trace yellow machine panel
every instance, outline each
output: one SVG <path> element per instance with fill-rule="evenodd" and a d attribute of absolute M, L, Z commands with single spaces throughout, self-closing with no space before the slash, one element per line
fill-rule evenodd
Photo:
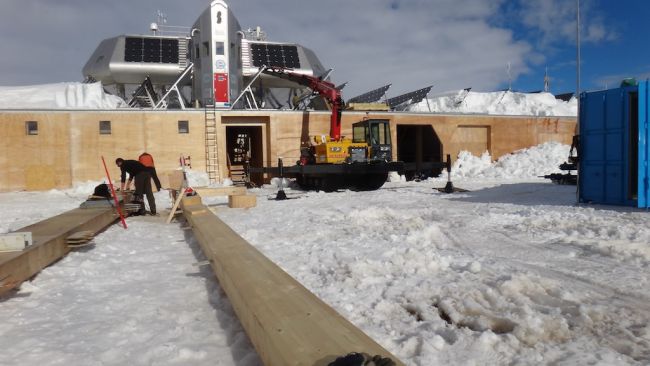
<path fill-rule="evenodd" d="M 350 156 L 349 153 L 350 147 L 355 148 L 363 148 L 367 149 L 368 145 L 365 143 L 353 143 L 352 140 L 346 139 L 339 141 L 329 141 L 321 143 L 315 146 L 316 164 L 330 163 L 334 164 L 339 163 L 343 163 Z"/>

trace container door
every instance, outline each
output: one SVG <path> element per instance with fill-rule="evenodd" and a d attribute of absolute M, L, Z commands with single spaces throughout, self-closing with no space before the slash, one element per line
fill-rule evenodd
<path fill-rule="evenodd" d="M 625 117 L 626 111 L 626 92 L 622 89 L 612 89 L 604 91 L 585 93 L 581 96 L 580 117 L 580 133 L 581 143 L 579 179 L 581 201 L 586 202 L 623 205 L 632 204 L 627 198 L 627 188 L 628 140 L 627 125 Z"/>
<path fill-rule="evenodd" d="M 650 86 L 650 82 L 647 80 L 639 83 L 638 90 L 638 181 L 637 206 L 646 208 L 650 207 L 650 186 L 649 182 L 650 178 L 649 166 L 650 154 L 650 142 L 649 115 L 650 96 L 649 92 Z"/>

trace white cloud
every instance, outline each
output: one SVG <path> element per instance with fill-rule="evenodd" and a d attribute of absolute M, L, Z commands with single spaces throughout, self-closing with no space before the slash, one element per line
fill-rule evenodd
<path fill-rule="evenodd" d="M 347 98 L 392 82 L 391 96 L 433 84 L 434 92 L 472 86 L 476 90 L 492 90 L 507 83 L 506 63 L 510 62 L 513 79 L 528 71 L 529 65 L 541 58 L 528 43 L 515 36 L 508 27 L 495 25 L 492 19 L 498 15 L 505 1 L 463 0 L 332 0 L 327 2 L 299 0 L 277 0 L 272 2 L 260 0 L 231 0 L 230 4 L 243 27 L 262 26 L 272 40 L 300 43 L 314 50 L 326 67 L 333 67 L 335 82 L 350 81 L 344 93 Z M 0 85 L 22 84 L 80 80 L 82 67 L 101 40 L 120 34 L 146 32 L 157 8 L 167 13 L 170 24 L 190 26 L 208 4 L 208 0 L 188 0 L 180 2 L 170 0 L 144 1 L 113 0 L 109 2 L 73 0 L 54 1 L 46 0 L 3 0 L 3 10 L 0 14 L 0 41 L 6 52 L 0 60 Z M 594 37 L 604 35 L 594 28 Z"/>
<path fill-rule="evenodd" d="M 576 37 L 577 5 L 575 1 L 563 0 L 520 0 L 517 14 L 522 24 L 538 32 L 537 36 L 542 47 L 547 47 L 557 43 L 575 43 Z M 595 43 L 613 40 L 618 37 L 616 30 L 607 28 L 603 18 L 594 8 L 594 1 L 581 1 L 581 41 Z"/>
<path fill-rule="evenodd" d="M 335 67 L 333 76 L 337 82 L 351 81 L 344 93 L 349 97 L 392 82 L 391 96 L 433 84 L 437 91 L 471 86 L 477 89 L 493 89 L 507 82 L 506 65 L 510 61 L 514 78 L 527 70 L 527 58 L 531 53 L 531 47 L 524 42 L 515 40 L 510 30 L 490 25 L 490 19 L 499 9 L 500 2 L 476 0 L 441 0 L 385 1 L 359 0 L 352 2 L 340 0 L 308 3 L 296 1 L 285 2 L 292 11 L 288 12 L 285 6 L 267 8 L 261 13 L 256 10 L 264 4 L 261 0 L 231 3 L 243 27 L 262 25 L 273 40 L 298 42 L 313 49 L 327 67 Z"/>

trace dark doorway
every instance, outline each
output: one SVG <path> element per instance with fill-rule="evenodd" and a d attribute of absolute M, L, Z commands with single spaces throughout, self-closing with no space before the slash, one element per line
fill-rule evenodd
<path fill-rule="evenodd" d="M 419 163 L 428 162 L 442 162 L 442 143 L 431 125 L 397 125 L 397 159 L 406 163 L 416 163 L 417 168 Z M 413 172 L 406 172 L 406 176 L 407 180 L 437 176 L 441 173 L 441 169 L 436 169 L 433 171 L 427 171 L 418 169 Z"/>
<path fill-rule="evenodd" d="M 263 184 L 263 175 L 260 173 L 251 174 L 249 178 L 245 176 L 245 164 L 258 167 L 263 165 L 263 151 L 262 126 L 226 126 L 226 141 L 227 161 L 229 176 L 235 185 L 247 185 L 249 182 L 256 186 Z"/>

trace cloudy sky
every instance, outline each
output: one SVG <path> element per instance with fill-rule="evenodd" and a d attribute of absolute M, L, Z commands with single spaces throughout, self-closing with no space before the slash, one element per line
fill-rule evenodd
<path fill-rule="evenodd" d="M 507 88 L 510 82 L 514 90 L 529 91 L 542 89 L 545 68 L 551 77 L 551 91 L 557 93 L 575 91 L 575 1 L 571 0 L 289 0 L 231 0 L 229 3 L 243 28 L 259 26 L 268 33 L 270 41 L 295 42 L 313 49 L 327 68 L 334 68 L 333 78 L 336 83 L 350 81 L 343 94 L 347 98 L 389 83 L 393 84 L 389 97 L 433 84 L 433 93 L 468 87 L 483 91 Z M 81 69 L 100 41 L 121 34 L 148 33 L 148 24 L 155 20 L 156 9 L 167 13 L 168 24 L 190 26 L 211 1 L 205 0 L 0 0 L 0 43 L 2 50 L 0 61 L 0 85 L 6 86 L 82 80 Z M 650 76 L 650 60 L 644 22 L 650 12 L 650 0 L 581 0 L 582 30 L 582 88 L 593 89 L 617 85 L 621 78 L 630 76 L 641 78 Z"/>

